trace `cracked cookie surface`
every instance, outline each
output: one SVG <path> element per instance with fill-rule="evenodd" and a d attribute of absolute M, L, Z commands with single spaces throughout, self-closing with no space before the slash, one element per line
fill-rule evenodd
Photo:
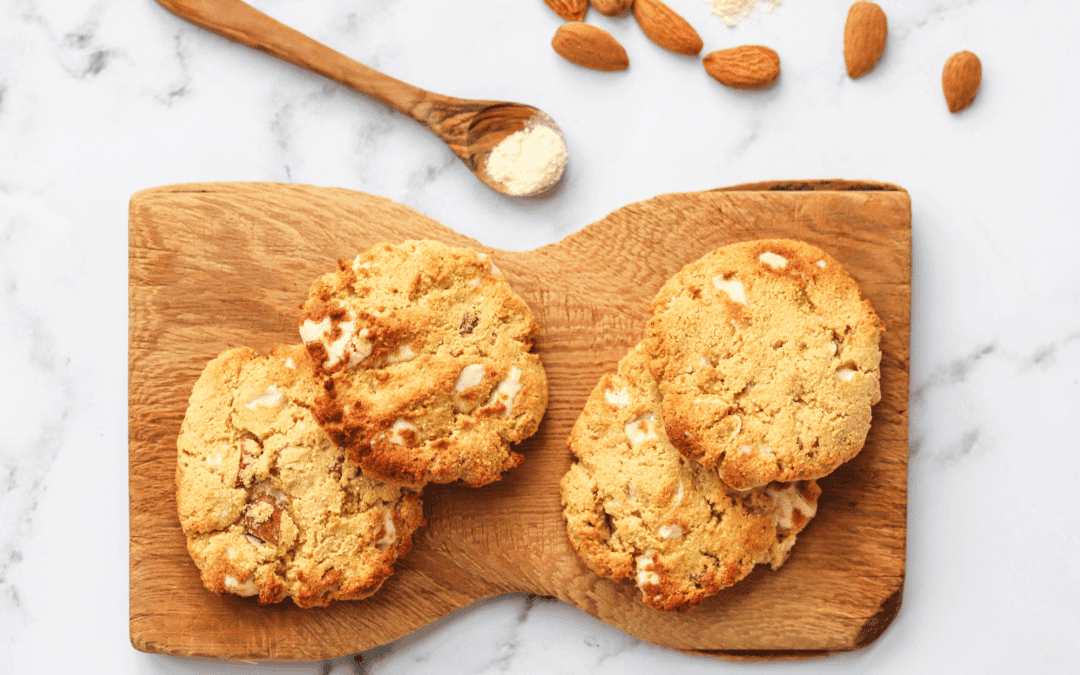
<path fill-rule="evenodd" d="M 673 444 L 685 455 L 718 474 L 731 488 L 746 489 L 775 481 L 805 480 L 824 476 L 860 452 L 870 426 L 872 406 L 880 400 L 880 336 L 884 328 L 868 301 L 863 299 L 856 284 L 829 254 L 802 241 L 778 239 L 743 242 L 716 249 L 674 275 L 661 289 L 651 305 L 645 343 L 663 400 L 663 419 Z"/>
<path fill-rule="evenodd" d="M 413 532 L 424 523 L 419 495 L 366 477 L 323 432 L 309 410 L 322 389 L 304 346 L 280 347 L 265 357 L 248 348 L 228 349 L 209 363 L 194 387 L 178 440 L 177 485 L 178 511 L 190 552 L 205 586 L 220 595 L 258 596 L 260 603 L 274 603 L 290 597 L 301 607 L 324 606 L 332 600 L 359 599 L 372 595 L 392 573 L 394 562 L 411 549 Z"/>
<path fill-rule="evenodd" d="M 814 481 L 770 485 L 741 493 L 726 486 L 715 473 L 682 456 L 669 442 L 663 426 L 659 392 L 648 368 L 649 357 L 639 344 L 620 361 L 617 374 L 605 374 L 591 394 L 571 433 L 570 444 L 575 460 L 561 482 L 561 495 L 569 539 L 584 564 L 599 576 L 618 580 L 632 578 L 641 592 L 643 602 L 661 611 L 683 611 L 742 579 L 760 562 L 778 568 L 785 561 L 799 533 L 815 514 L 820 490 Z"/>
<path fill-rule="evenodd" d="M 513 290 L 486 254 L 429 241 L 408 241 L 401 244 L 379 244 L 317 280 L 301 310 L 300 333 L 314 362 L 326 377 L 325 390 L 314 411 L 324 429 L 368 475 L 390 483 L 418 488 L 429 482 L 444 483 L 459 481 L 474 488 L 494 481 L 523 460 L 511 447 L 536 432 L 547 405 L 547 380 L 539 357 L 530 351 L 539 329 L 528 306 Z"/>

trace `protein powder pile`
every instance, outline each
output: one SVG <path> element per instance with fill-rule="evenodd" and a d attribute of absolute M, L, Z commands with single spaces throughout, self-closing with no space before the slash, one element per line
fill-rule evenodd
<path fill-rule="evenodd" d="M 535 194 L 555 184 L 563 173 L 568 157 L 566 144 L 560 131 L 543 120 L 534 119 L 529 122 L 524 130 L 513 133 L 493 148 L 487 159 L 486 170 L 490 177 L 505 186 L 507 194 L 514 196 Z"/>
<path fill-rule="evenodd" d="M 707 0 L 713 7 L 713 13 L 719 17 L 728 27 L 734 27 L 742 20 L 754 12 L 758 4 L 762 5 L 761 11 L 770 12 L 779 4 L 781 0 Z"/>

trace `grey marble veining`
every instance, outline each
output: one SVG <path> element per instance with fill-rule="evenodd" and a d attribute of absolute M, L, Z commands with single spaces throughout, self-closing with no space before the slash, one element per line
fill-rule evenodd
<path fill-rule="evenodd" d="M 889 18 L 889 45 L 875 69 L 856 82 L 845 77 L 840 46 L 847 0 L 788 1 L 729 30 L 702 0 L 668 0 L 700 30 L 707 51 L 740 44 L 768 44 L 780 52 L 783 72 L 775 87 L 763 92 L 726 91 L 703 73 L 699 59 L 670 54 L 647 42 L 632 19 L 588 15 L 626 46 L 632 65 L 625 73 L 595 73 L 561 61 L 548 44 L 560 21 L 542 2 L 339 0 L 253 0 L 254 6 L 367 64 L 439 94 L 528 102 L 549 112 L 565 130 L 572 157 L 562 184 L 545 197 L 513 200 L 481 185 L 440 141 L 410 119 L 341 86 L 182 22 L 151 0 L 0 0 L 0 479 L 0 673 L 76 667 L 125 673 L 428 673 L 821 672 L 1066 671 L 1080 623 L 1080 519 L 1071 503 L 1080 483 L 1080 455 L 1072 426 L 1080 407 L 1080 232 L 1071 206 L 1080 136 L 1068 81 L 1077 4 L 938 0 L 881 3 Z M 903 604 L 895 621 L 873 644 L 857 652 L 795 664 L 737 664 L 664 650 L 632 638 L 564 604 L 518 594 L 484 601 L 385 647 L 323 663 L 248 664 L 141 654 L 127 642 L 127 207 L 131 193 L 178 182 L 241 180 L 292 182 L 357 189 L 397 200 L 488 246 L 521 251 L 557 241 L 626 204 L 664 193 L 780 178 L 850 178 L 896 182 L 912 195 L 913 243 L 908 549 Z M 980 54 L 985 80 L 973 107 L 956 116 L 946 112 L 940 88 L 941 66 L 961 48 Z"/>

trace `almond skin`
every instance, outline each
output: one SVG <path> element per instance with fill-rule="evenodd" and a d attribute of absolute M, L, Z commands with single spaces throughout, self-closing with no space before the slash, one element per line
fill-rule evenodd
<path fill-rule="evenodd" d="M 849 10 L 845 26 L 844 39 L 844 57 L 848 75 L 853 79 L 860 77 L 872 69 L 884 50 L 887 38 L 887 19 L 883 10 L 876 3 L 860 1 L 854 3 Z"/>
<path fill-rule="evenodd" d="M 968 107 L 974 100 L 981 83 L 982 69 L 980 59 L 973 53 L 969 51 L 961 51 L 948 58 L 945 64 L 942 76 L 942 87 L 948 108 L 952 113 L 956 113 Z"/>
<path fill-rule="evenodd" d="M 633 0 L 632 13 L 643 32 L 654 43 L 670 51 L 687 55 L 697 55 L 703 49 L 703 42 L 700 36 L 690 24 L 672 9 L 659 0 Z"/>
<path fill-rule="evenodd" d="M 769 86 L 776 80 L 780 73 L 780 60 L 777 52 L 768 47 L 757 45 L 747 45 L 712 52 L 704 57 L 703 64 L 707 73 L 722 84 L 729 87 L 739 89 L 757 89 Z"/>
<path fill-rule="evenodd" d="M 611 17 L 619 16 L 627 12 L 631 7 L 634 0 L 591 0 L 592 7 L 602 14 Z"/>
<path fill-rule="evenodd" d="M 588 8 L 589 0 L 543 0 L 558 16 L 567 21 L 582 21 Z"/>
<path fill-rule="evenodd" d="M 578 65 L 596 70 L 607 71 L 625 70 L 629 65 L 629 60 L 625 50 L 617 40 L 602 28 L 579 22 L 568 22 L 558 28 L 551 42 L 553 49 L 561 56 L 567 60 Z"/>

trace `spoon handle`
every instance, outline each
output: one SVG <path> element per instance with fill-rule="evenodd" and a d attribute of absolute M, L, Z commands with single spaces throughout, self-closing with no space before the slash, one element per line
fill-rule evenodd
<path fill-rule="evenodd" d="M 459 156 L 464 132 L 457 117 L 483 108 L 488 102 L 468 101 L 435 94 L 398 80 L 364 65 L 283 24 L 240 0 L 156 0 L 159 4 L 178 16 L 224 37 L 269 54 L 338 82 L 369 96 L 409 116 L 426 126 L 449 144 Z"/>

